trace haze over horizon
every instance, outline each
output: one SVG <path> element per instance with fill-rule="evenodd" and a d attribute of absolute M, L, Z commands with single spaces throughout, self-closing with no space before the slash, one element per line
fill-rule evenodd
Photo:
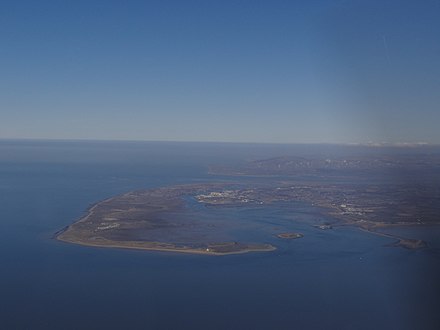
<path fill-rule="evenodd" d="M 68 1 L 18 1 L 2 1 L 0 5 L 0 26 L 2 73 L 0 80 L 0 139 L 61 139 L 302 143 L 440 143 L 440 70 L 439 57 L 440 5 L 439 1 L 351 1 L 337 0 L 256 2 L 252 1 L 129 1 Z"/>

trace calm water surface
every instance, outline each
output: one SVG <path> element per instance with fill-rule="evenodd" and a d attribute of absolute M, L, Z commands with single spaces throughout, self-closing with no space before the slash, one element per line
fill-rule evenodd
<path fill-rule="evenodd" d="M 257 239 L 266 239 L 268 230 L 287 225 L 305 234 L 305 238 L 290 241 L 267 238 L 280 248 L 275 252 L 217 257 L 85 247 L 62 243 L 51 238 L 56 231 L 79 218 L 90 204 L 122 192 L 166 185 L 197 182 L 212 179 L 206 172 L 206 165 L 227 161 L 232 162 L 285 153 L 286 146 L 271 146 L 206 144 L 0 141 L 0 329 L 329 329 L 439 329 L 440 258 L 435 248 L 439 247 L 439 228 L 418 229 L 421 235 L 429 237 L 435 249 L 419 251 L 385 247 L 391 240 L 348 228 L 325 231 L 317 230 L 310 225 L 316 217 L 314 210 L 299 204 L 293 222 L 281 210 L 267 209 L 223 210 L 225 216 L 230 217 L 235 213 L 242 223 L 234 234 Z M 308 152 L 300 145 L 295 152 Z M 246 219 L 255 220 L 250 225 Z"/>

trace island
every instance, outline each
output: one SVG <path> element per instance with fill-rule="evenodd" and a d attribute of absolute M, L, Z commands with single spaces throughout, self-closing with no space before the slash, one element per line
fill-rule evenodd
<path fill-rule="evenodd" d="M 57 233 L 55 238 L 61 241 L 90 246 L 159 251 L 213 255 L 239 254 L 240 253 L 274 251 L 275 247 L 267 243 L 239 242 L 235 241 L 215 242 L 207 242 L 190 240 L 185 242 L 178 238 L 189 228 L 195 226 L 197 222 L 180 221 L 176 218 L 172 219 L 167 216 L 171 213 L 175 215 L 184 212 L 184 197 L 204 192 L 208 189 L 219 188 L 221 185 L 205 184 L 203 185 L 188 185 L 160 188 L 142 191 L 130 192 L 104 200 L 92 206 L 81 219 Z"/>
<path fill-rule="evenodd" d="M 290 232 L 286 233 L 282 233 L 275 235 L 279 238 L 284 239 L 295 239 L 302 238 L 304 235 L 300 233 Z"/>

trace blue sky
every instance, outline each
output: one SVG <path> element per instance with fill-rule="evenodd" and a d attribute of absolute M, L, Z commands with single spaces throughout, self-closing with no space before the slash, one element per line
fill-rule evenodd
<path fill-rule="evenodd" d="M 14 1 L 2 0 L 0 4 L 0 138 L 102 139 L 308 143 L 321 142 L 345 143 L 380 142 L 419 142 L 440 143 L 440 2 L 431 0 L 417 1 L 394 0 L 334 1 L 190 1 Z"/>

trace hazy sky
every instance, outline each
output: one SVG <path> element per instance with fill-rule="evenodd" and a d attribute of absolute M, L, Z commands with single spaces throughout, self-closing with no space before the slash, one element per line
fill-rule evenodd
<path fill-rule="evenodd" d="M 93 1 L 37 1 L 1 0 L 0 8 L 0 138 L 55 138 L 267 142 L 440 142 L 440 2 L 436 0 L 293 1 L 223 0 Z"/>

